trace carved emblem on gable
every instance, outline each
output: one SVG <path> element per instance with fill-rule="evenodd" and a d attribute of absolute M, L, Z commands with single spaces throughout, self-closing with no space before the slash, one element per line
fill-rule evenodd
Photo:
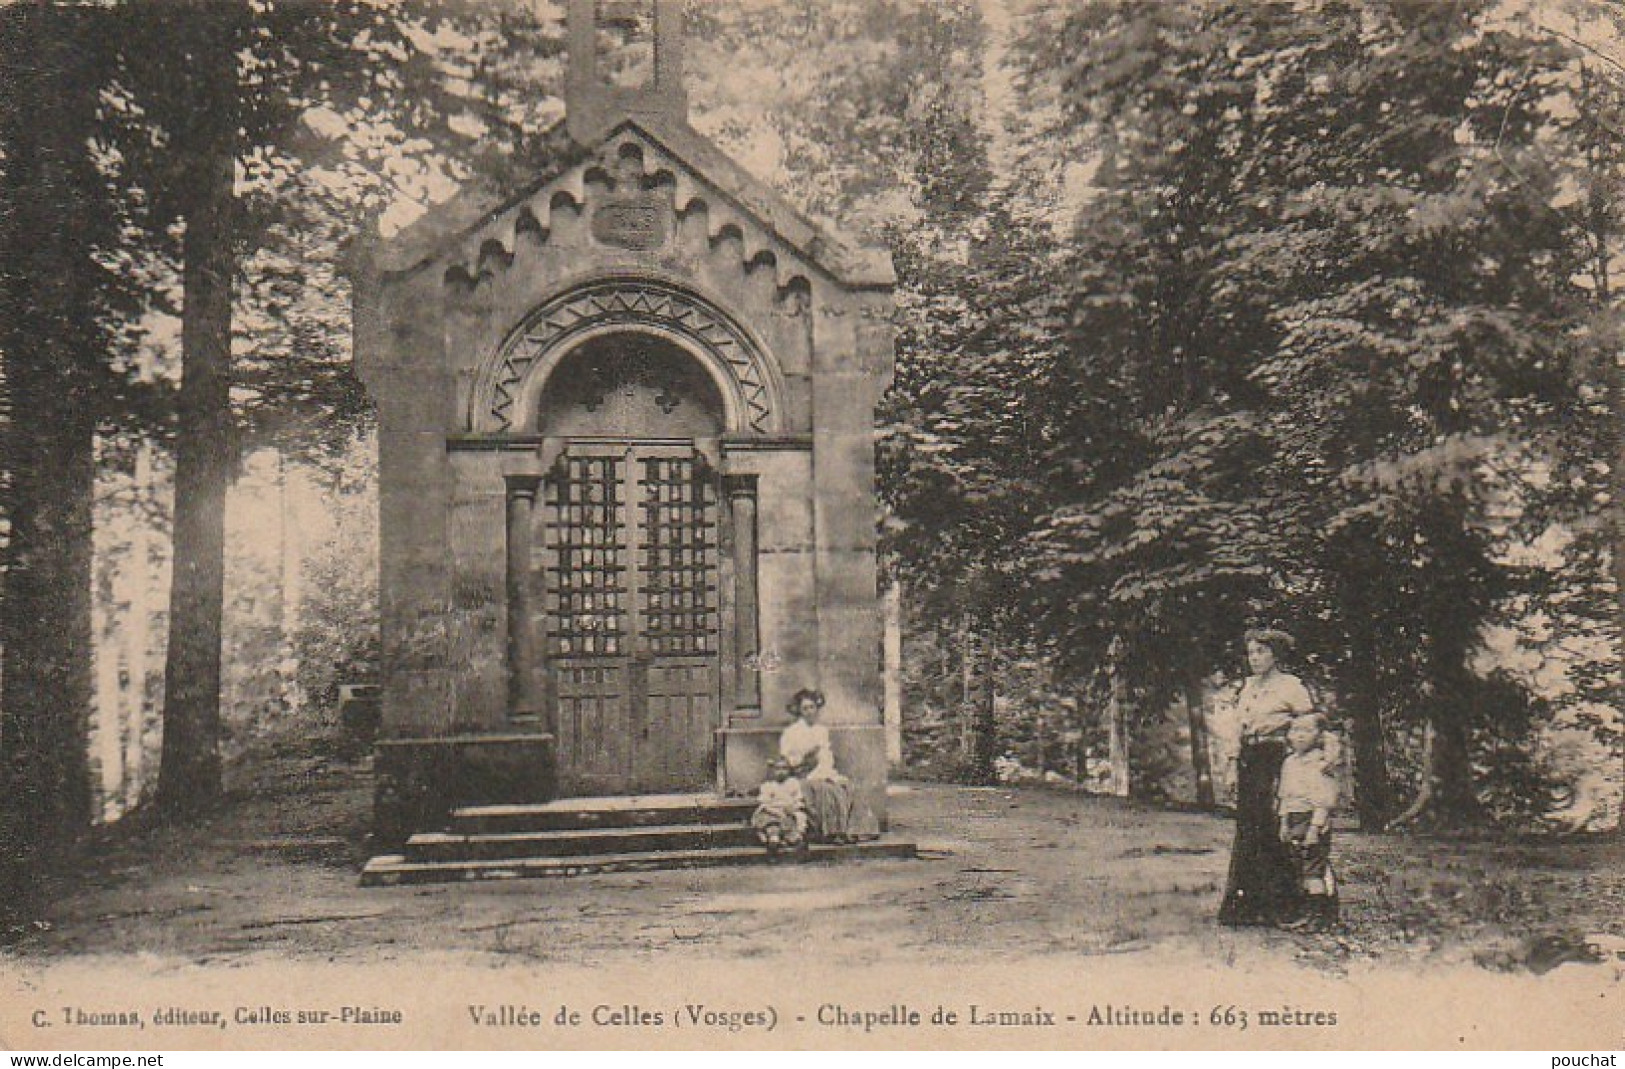
<path fill-rule="evenodd" d="M 652 251 L 664 245 L 668 236 L 667 214 L 662 205 L 652 198 L 617 197 L 608 199 L 593 211 L 590 225 L 593 238 L 603 244 L 635 251 Z"/>
<path fill-rule="evenodd" d="M 653 326 L 687 339 L 724 361 L 738 389 L 742 421 L 751 430 L 764 434 L 773 430 L 773 400 L 763 356 L 751 338 L 721 312 L 684 290 L 652 280 L 616 279 L 588 284 L 541 306 L 503 350 L 474 416 L 476 424 L 487 424 L 500 433 L 514 429 L 516 404 L 528 372 L 537 362 L 576 335 L 605 326 Z"/>

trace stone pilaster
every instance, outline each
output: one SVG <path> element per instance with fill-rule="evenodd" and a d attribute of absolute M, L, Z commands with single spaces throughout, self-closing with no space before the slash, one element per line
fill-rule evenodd
<path fill-rule="evenodd" d="M 506 477 L 506 601 L 508 689 L 508 713 L 511 723 L 540 724 L 548 713 L 538 683 L 543 666 L 538 661 L 538 647 L 535 640 L 532 568 L 532 533 L 534 529 L 534 510 L 540 483 L 540 477 L 520 475 Z M 543 724 L 544 730 L 553 731 L 552 724 Z"/>
<path fill-rule="evenodd" d="M 757 523 L 758 519 L 756 481 L 754 477 L 740 477 L 727 480 L 725 487 L 732 529 L 733 615 L 734 705 L 736 709 L 760 710 L 761 702 Z"/>

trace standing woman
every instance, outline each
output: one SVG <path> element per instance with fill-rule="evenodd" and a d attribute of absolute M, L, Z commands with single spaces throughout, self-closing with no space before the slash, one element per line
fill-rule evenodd
<path fill-rule="evenodd" d="M 1290 653 L 1295 643 L 1291 636 L 1280 630 L 1249 630 L 1244 637 L 1250 674 L 1237 696 L 1235 709 L 1242 735 L 1236 780 L 1236 832 L 1224 898 L 1219 911 L 1219 922 L 1228 925 L 1268 925 L 1293 921 L 1299 912 L 1300 892 L 1293 855 L 1279 835 L 1276 805 L 1281 768 L 1287 750 L 1286 731 L 1295 716 L 1312 711 L 1313 701 L 1301 680 L 1279 669 L 1279 660 Z"/>
<path fill-rule="evenodd" d="M 850 780 L 837 771 L 828 727 L 819 722 L 826 699 L 819 690 L 802 688 L 792 698 L 787 709 L 794 719 L 781 735 L 779 752 L 801 783 L 811 834 L 816 841 L 845 843 L 878 836 L 878 823 L 857 794 Z"/>

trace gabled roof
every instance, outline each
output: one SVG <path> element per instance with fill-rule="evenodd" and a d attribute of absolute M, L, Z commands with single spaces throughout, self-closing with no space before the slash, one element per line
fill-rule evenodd
<path fill-rule="evenodd" d="M 372 250 L 374 266 L 386 274 L 407 274 L 428 265 L 491 221 L 590 160 L 602 148 L 631 128 L 692 172 L 693 176 L 714 188 L 753 221 L 844 286 L 856 288 L 888 288 L 897 281 L 888 249 L 852 244 L 806 217 L 778 192 L 756 178 L 681 119 L 639 115 L 609 124 L 603 133 L 585 145 L 567 138 L 562 120 L 543 136 L 565 144 L 553 165 L 506 194 L 480 179 L 468 184 L 450 200 L 434 208 L 394 237 L 378 240 Z"/>

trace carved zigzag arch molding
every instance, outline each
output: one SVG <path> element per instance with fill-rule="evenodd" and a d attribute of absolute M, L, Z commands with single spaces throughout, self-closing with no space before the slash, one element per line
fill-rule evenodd
<path fill-rule="evenodd" d="M 765 433 L 781 432 L 778 382 L 763 348 L 734 319 L 708 301 L 674 284 L 648 278 L 611 278 L 584 283 L 540 305 L 506 340 L 477 382 L 469 415 L 469 429 L 485 433 L 522 433 L 533 429 L 535 400 L 542 384 L 531 380 L 548 373 L 562 355 L 579 340 L 614 329 L 641 330 L 675 339 L 709 364 L 714 377 L 725 368 L 726 382 L 719 382 L 730 405 L 730 431 Z"/>

